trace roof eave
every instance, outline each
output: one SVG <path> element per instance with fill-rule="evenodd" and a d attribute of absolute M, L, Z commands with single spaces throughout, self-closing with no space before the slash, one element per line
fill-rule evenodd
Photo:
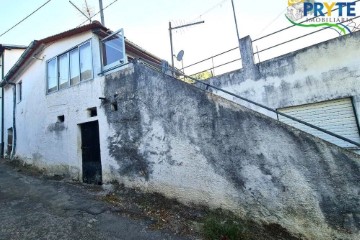
<path fill-rule="evenodd" d="M 23 64 L 23 62 L 29 59 L 32 55 L 37 47 L 41 45 L 41 43 L 40 42 L 35 40 L 36 41 L 31 42 L 31 43 L 28 48 L 24 51 L 20 57 L 14 65 L 5 76 L 4 78 L 0 83 L 0 87 L 3 87 L 7 85 L 11 80 L 15 74 L 20 68 Z"/>

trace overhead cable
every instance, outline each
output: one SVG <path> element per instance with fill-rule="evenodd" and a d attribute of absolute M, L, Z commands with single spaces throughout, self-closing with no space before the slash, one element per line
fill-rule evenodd
<path fill-rule="evenodd" d="M 34 14 L 50 2 L 53 0 L 49 0 L 46 2 L 31 13 L 28 15 L 23 19 L 10 28 L 0 35 L 0 37 L 1 37 L 13 29 L 24 21 L 28 18 Z"/>

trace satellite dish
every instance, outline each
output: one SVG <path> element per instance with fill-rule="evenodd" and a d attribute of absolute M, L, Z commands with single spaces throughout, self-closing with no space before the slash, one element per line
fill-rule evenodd
<path fill-rule="evenodd" d="M 182 49 L 177 55 L 176 57 L 178 61 L 182 61 L 184 55 L 184 51 Z"/>

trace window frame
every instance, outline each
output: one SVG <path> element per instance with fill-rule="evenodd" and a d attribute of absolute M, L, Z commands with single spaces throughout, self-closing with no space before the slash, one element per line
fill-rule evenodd
<path fill-rule="evenodd" d="M 89 81 L 94 79 L 94 75 L 93 50 L 92 39 L 89 39 L 85 41 L 59 54 L 51 58 L 46 61 L 46 95 L 66 89 L 71 88 L 69 87 L 75 86 L 83 82 Z M 87 79 L 81 81 L 81 76 L 80 55 L 80 47 L 89 43 L 90 51 L 90 59 L 91 73 L 91 77 Z M 67 61 L 68 69 L 68 73 L 67 86 L 62 88 L 60 88 L 60 82 L 59 61 L 59 57 L 64 56 L 62 55 L 67 55 L 68 57 Z M 71 84 L 71 65 L 70 54 L 73 50 L 77 49 L 77 55 L 79 78 L 79 82 L 74 84 Z M 55 59 L 56 61 L 56 70 L 57 86 L 55 90 L 51 91 L 49 91 L 49 78 L 48 63 Z"/>
<path fill-rule="evenodd" d="M 84 42 L 80 44 L 76 47 L 78 47 L 79 65 L 79 74 L 80 80 L 79 78 L 79 83 L 90 80 L 94 78 L 94 74 L 93 57 L 92 44 L 91 40 Z M 81 80 L 81 59 L 80 48 L 88 43 L 89 43 L 91 59 L 90 58 L 91 72 L 91 77 L 89 79 Z M 69 69 L 70 71 L 70 68 Z"/>
<path fill-rule="evenodd" d="M 124 32 L 123 28 L 122 28 L 117 31 L 107 36 L 102 39 L 98 39 L 100 40 L 100 44 L 101 60 L 102 73 L 103 71 L 107 71 L 110 69 L 114 68 L 114 67 L 123 65 L 127 63 L 128 62 L 125 45 L 126 45 Z M 106 40 L 114 36 L 119 34 L 119 32 L 122 37 L 123 41 L 123 49 L 124 58 L 123 56 L 124 61 L 118 60 L 110 64 L 104 65 L 104 52 L 103 45 Z"/>
<path fill-rule="evenodd" d="M 79 48 L 73 48 L 68 51 L 69 55 L 69 85 L 70 87 L 73 86 L 80 84 L 81 81 L 80 80 L 81 76 L 80 78 L 80 59 Z M 77 50 L 77 53 L 76 57 L 78 64 L 78 77 L 77 75 L 78 79 L 79 77 L 78 82 L 72 84 L 71 80 L 72 80 L 71 76 L 72 72 L 70 66 L 71 68 L 71 53 L 75 50 Z"/>
<path fill-rule="evenodd" d="M 70 55 L 70 51 L 69 51 L 67 52 L 66 52 L 57 56 L 57 80 L 58 90 L 60 90 L 65 89 L 69 87 L 70 75 Z M 67 83 L 65 87 L 61 87 L 62 84 L 60 82 L 61 79 L 60 78 L 61 74 L 60 73 L 60 57 L 64 56 L 65 54 L 67 57 L 67 61 L 68 71 L 67 82 L 62 83 L 64 84 Z"/>
<path fill-rule="evenodd" d="M 46 61 L 46 93 L 49 94 L 55 92 L 56 92 L 59 90 L 58 81 L 57 79 L 57 85 L 55 90 L 51 91 L 49 91 L 49 63 L 54 60 L 55 60 L 55 65 L 57 69 L 57 57 L 58 56 L 54 57 Z M 58 75 L 58 73 L 55 74 Z"/>
<path fill-rule="evenodd" d="M 20 81 L 17 83 L 17 87 L 18 95 L 17 93 L 18 97 L 18 103 L 20 103 L 22 101 L 23 97 L 23 83 L 24 82 Z"/>

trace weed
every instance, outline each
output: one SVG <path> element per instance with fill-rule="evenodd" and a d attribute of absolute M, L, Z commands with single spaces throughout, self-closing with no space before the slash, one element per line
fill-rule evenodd
<path fill-rule="evenodd" d="M 208 216 L 205 220 L 203 229 L 205 238 L 211 240 L 242 240 L 249 239 L 248 234 L 245 227 L 240 224 L 236 219 L 230 218 L 219 218 L 219 216 Z"/>

